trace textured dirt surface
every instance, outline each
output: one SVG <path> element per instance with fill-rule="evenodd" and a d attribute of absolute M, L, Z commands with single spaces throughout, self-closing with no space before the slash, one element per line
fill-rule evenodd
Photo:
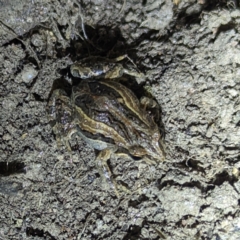
<path fill-rule="evenodd" d="M 233 240 L 240 239 L 239 184 L 240 154 L 240 59 L 239 34 L 240 12 L 236 1 L 223 1 L 185 0 L 110 1 L 100 0 L 79 2 L 62 0 L 54 1 L 8 1 L 0 0 L 0 97 L 1 101 L 0 116 L 0 200 L 1 204 L 0 227 L 0 239 L 147 239 L 172 239 L 176 240 L 195 239 Z M 152 165 L 128 159 L 112 160 L 109 163 L 116 180 L 130 189 L 133 194 L 124 194 L 118 199 L 113 190 L 104 187 L 94 162 L 95 156 L 94 150 L 79 138 L 72 138 L 72 157 L 64 148 L 58 149 L 46 112 L 46 106 L 54 84 L 64 81 L 70 81 L 69 66 L 75 61 L 89 55 L 115 57 L 127 53 L 147 78 L 141 80 L 141 84 L 149 89 L 162 107 L 162 119 L 166 134 L 167 159 L 162 163 Z M 84 40 L 84 34 L 80 18 L 84 19 L 85 31 L 89 41 Z"/>

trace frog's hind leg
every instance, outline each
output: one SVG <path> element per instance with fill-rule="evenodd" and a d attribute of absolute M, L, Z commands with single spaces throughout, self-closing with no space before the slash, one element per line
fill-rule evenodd
<path fill-rule="evenodd" d="M 144 74 L 142 73 L 136 72 L 138 71 L 131 70 L 124 68 L 123 69 L 123 73 L 128 74 L 126 75 L 132 76 L 138 78 L 144 78 Z"/>
<path fill-rule="evenodd" d="M 144 96 L 140 99 L 140 103 L 143 108 L 145 111 L 150 110 L 152 111 L 150 112 L 154 115 L 154 119 L 157 121 L 159 121 L 160 117 L 160 114 L 161 110 L 157 102 L 151 98 Z"/>
<path fill-rule="evenodd" d="M 131 76 L 139 78 L 143 78 L 144 76 L 144 74 L 136 71 L 137 70 L 130 70 L 122 67 L 122 71 L 123 73 L 128 75 Z M 127 59 L 133 64 L 136 69 L 138 69 L 136 65 L 132 59 L 126 54 L 124 55 L 118 56 L 118 57 L 111 60 L 111 61 L 115 62 L 119 62 L 125 59 Z"/>
<path fill-rule="evenodd" d="M 107 184 L 106 181 L 109 183 L 114 190 L 117 196 L 118 198 L 119 196 L 119 194 L 117 188 L 117 184 L 115 180 L 112 175 L 112 173 L 107 163 L 107 162 L 110 158 L 114 150 L 112 149 L 103 149 L 98 155 L 96 159 L 96 164 L 99 170 L 99 172 L 101 176 L 103 181 Z"/>
<path fill-rule="evenodd" d="M 113 59 L 110 60 L 113 62 L 119 62 L 125 59 L 128 59 L 137 69 L 137 67 L 133 60 L 126 54 L 119 56 Z"/>
<path fill-rule="evenodd" d="M 157 124 L 160 132 L 161 134 L 161 138 L 160 140 L 159 138 L 160 144 L 162 147 L 163 154 L 165 155 L 166 153 L 165 145 L 163 140 L 165 136 L 165 131 L 164 126 L 162 122 L 161 115 L 161 109 L 158 103 L 153 99 L 149 97 L 144 96 L 140 99 L 140 103 L 144 110 L 146 111 L 150 111 L 152 117 Z M 148 93 L 148 95 L 151 95 L 151 93 Z"/>

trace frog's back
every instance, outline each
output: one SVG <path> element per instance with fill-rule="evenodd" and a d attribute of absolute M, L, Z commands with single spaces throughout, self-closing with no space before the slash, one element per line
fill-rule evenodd
<path fill-rule="evenodd" d="M 81 82 L 78 86 L 73 89 L 72 100 L 75 106 L 75 112 L 76 110 L 75 118 L 77 122 L 76 125 L 79 126 L 79 132 L 82 137 L 96 149 L 101 150 L 110 146 L 117 146 L 129 150 L 143 145 L 147 147 L 152 145 L 152 137 L 156 132 L 160 135 L 158 127 L 151 116 L 149 116 L 141 106 L 139 101 L 133 93 L 127 88 L 121 84 L 116 82 L 104 80 L 105 81 L 86 80 Z"/>

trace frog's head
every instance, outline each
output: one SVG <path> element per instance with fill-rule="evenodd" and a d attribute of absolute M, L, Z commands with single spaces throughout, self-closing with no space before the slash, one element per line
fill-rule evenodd
<path fill-rule="evenodd" d="M 130 147 L 129 149 L 129 153 L 133 156 L 152 160 L 157 162 L 158 161 L 163 161 L 165 158 L 165 147 L 163 142 L 161 138 L 161 133 L 160 135 L 159 131 L 154 131 L 154 132 L 151 137 L 142 138 L 142 141 L 138 141 L 139 145 L 135 145 Z"/>

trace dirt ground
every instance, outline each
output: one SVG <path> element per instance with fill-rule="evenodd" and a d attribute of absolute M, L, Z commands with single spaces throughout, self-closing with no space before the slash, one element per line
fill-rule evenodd
<path fill-rule="evenodd" d="M 240 161 L 240 44 L 240 13 L 238 1 L 176 0 L 120 0 L 116 1 L 98 0 L 73 1 L 69 0 L 0 0 L 0 97 L 1 101 L 0 116 L 0 203 L 0 239 L 108 239 L 130 240 L 137 239 L 154 240 L 158 239 L 189 240 L 196 239 L 235 240 L 240 239 L 240 184 L 239 179 Z M 167 156 L 164 162 L 154 165 L 128 159 L 110 160 L 109 164 L 116 180 L 129 188 L 132 194 L 123 193 L 118 199 L 113 191 L 103 187 L 95 162 L 95 151 L 79 138 L 72 138 L 72 156 L 63 148 L 58 148 L 47 114 L 46 108 L 53 86 L 62 81 L 71 81 L 69 66 L 74 62 L 87 56 L 104 56 L 112 58 L 126 53 L 146 77 L 138 82 L 150 90 L 162 108 L 162 120 L 164 125 Z"/>

